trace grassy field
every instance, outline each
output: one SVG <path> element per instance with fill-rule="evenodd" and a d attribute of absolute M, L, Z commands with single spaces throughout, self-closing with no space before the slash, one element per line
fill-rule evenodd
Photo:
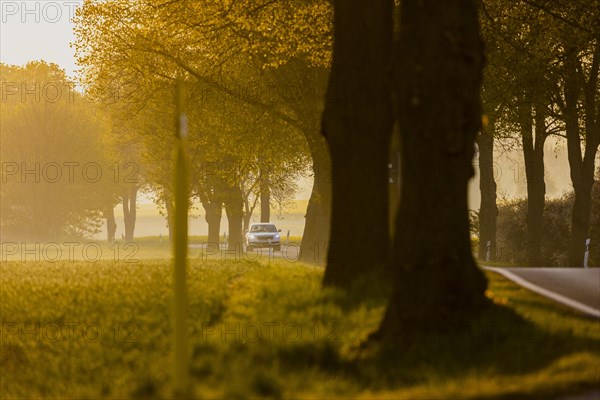
<path fill-rule="evenodd" d="M 109 243 L 105 240 L 70 241 L 48 242 L 1 242 L 0 247 L 0 258 L 1 262 L 12 261 L 26 261 L 55 263 L 61 261 L 84 261 L 94 263 L 98 261 L 114 261 L 118 263 L 135 263 L 149 259 L 165 259 L 171 257 L 171 245 L 167 237 L 150 236 L 137 238 L 132 242 L 118 241 L 114 243 Z M 288 238 L 282 237 L 282 246 L 290 245 L 290 251 L 285 254 L 296 261 L 296 257 L 289 256 L 295 254 L 301 243 L 302 237 L 298 236 L 292 236 Z M 207 236 L 189 236 L 189 242 L 192 246 L 207 244 Z M 190 248 L 190 258 L 202 258 L 205 253 L 197 248 Z M 221 254 L 215 254 L 213 258 L 220 258 Z M 220 242 L 224 249 L 226 243 Z"/>
<path fill-rule="evenodd" d="M 360 345 L 377 326 L 385 306 L 385 299 L 373 299 L 359 306 L 339 292 L 320 289 L 322 268 L 279 261 L 269 263 L 204 261 L 193 258 L 189 272 L 191 363 L 194 398 L 334 398 L 427 399 L 547 397 L 598 388 L 600 384 L 600 328 L 597 321 L 589 320 L 521 288 L 491 272 L 488 295 L 497 304 L 487 315 L 465 327 L 461 333 L 427 337 L 418 345 L 381 344 L 365 347 Z M 169 398 L 171 271 L 167 261 L 156 259 L 134 263 L 96 262 L 4 262 L 0 269 L 2 339 L 0 353 L 0 398 Z"/>

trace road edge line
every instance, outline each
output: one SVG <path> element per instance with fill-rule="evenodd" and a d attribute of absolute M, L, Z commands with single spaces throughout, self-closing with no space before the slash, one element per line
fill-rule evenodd
<path fill-rule="evenodd" d="M 486 266 L 482 266 L 483 269 L 495 272 L 502 275 L 512 281 L 527 289 L 564 305 L 575 309 L 590 316 L 600 319 L 600 310 L 599 310 L 557 293 L 543 288 L 528 281 L 511 272 L 501 268 Z"/>

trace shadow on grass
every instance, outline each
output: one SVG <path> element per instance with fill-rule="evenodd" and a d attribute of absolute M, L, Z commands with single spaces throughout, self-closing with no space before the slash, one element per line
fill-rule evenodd
<path fill-rule="evenodd" d="M 531 373 L 542 369 L 558 359 L 573 352 L 588 351 L 597 352 L 600 347 L 600 341 L 575 336 L 569 333 L 549 334 L 518 315 L 511 308 L 493 305 L 478 319 L 458 330 L 441 334 L 424 335 L 411 343 L 389 340 L 379 343 L 372 343 L 345 356 L 340 355 L 338 348 L 330 343 L 301 344 L 279 349 L 277 356 L 279 364 L 291 375 L 301 369 L 317 368 L 332 376 L 342 376 L 356 383 L 360 390 L 378 391 L 397 389 L 428 382 L 432 376 L 446 380 L 459 379 L 469 371 L 481 370 L 509 376 Z"/>
<path fill-rule="evenodd" d="M 393 286 L 392 285 L 393 280 L 391 273 L 383 271 L 371 271 L 366 273 L 359 279 L 354 282 L 351 287 L 346 290 L 328 287 L 324 288 L 324 296 L 322 298 L 332 302 L 346 312 L 349 312 L 359 307 L 365 307 L 369 308 L 381 306 L 386 306 L 391 296 Z"/>
<path fill-rule="evenodd" d="M 579 323 L 573 314 L 544 300 L 530 300 L 527 295 L 510 296 L 511 305 L 517 309 L 492 303 L 477 319 L 441 334 L 420 335 L 410 342 L 402 339 L 368 342 L 363 346 L 359 341 L 366 338 L 368 329 L 377 327 L 373 318 L 352 318 L 352 312 L 362 316 L 370 308 L 385 308 L 390 288 L 374 285 L 366 281 L 348 293 L 326 289 L 317 299 L 299 297 L 298 301 L 284 303 L 285 315 L 298 315 L 301 310 L 325 310 L 324 316 L 343 315 L 355 321 L 346 326 L 353 334 L 343 336 L 343 340 L 260 340 L 252 343 L 239 340 L 195 341 L 191 365 L 191 374 L 199 398 L 223 397 L 231 399 L 300 397 L 304 392 L 316 399 L 321 395 L 351 398 L 363 393 L 384 393 L 409 389 L 453 382 L 457 385 L 473 383 L 468 378 L 494 379 L 499 376 L 501 382 L 524 375 L 540 373 L 563 357 L 585 352 L 595 354 L 600 350 L 600 340 L 574 334 L 568 327 L 555 329 L 539 324 L 540 316 Z M 251 306 L 249 321 L 271 320 L 273 310 L 263 311 L 260 302 Z M 494 281 L 493 290 L 505 295 L 519 290 L 502 279 Z M 150 398 L 162 392 L 159 387 L 149 386 L 142 382 L 140 393 Z M 278 297 L 280 284 L 268 287 L 275 288 L 265 295 L 265 303 L 285 298 Z M 504 398 L 540 398 L 540 393 L 531 394 L 525 388 L 523 393 L 511 393 Z M 568 383 L 542 395 L 555 395 L 562 390 L 573 390 L 573 385 Z M 314 313 L 308 313 L 303 328 L 310 325 Z M 222 323 L 234 321 L 220 318 L 223 313 L 219 311 L 217 320 Z M 519 308 L 538 315 L 536 319 L 522 312 Z M 294 296 L 295 291 L 289 291 L 285 296 Z"/>

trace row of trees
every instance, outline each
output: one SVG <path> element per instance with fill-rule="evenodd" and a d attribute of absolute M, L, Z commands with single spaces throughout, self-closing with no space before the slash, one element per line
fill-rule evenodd
<path fill-rule="evenodd" d="M 580 267 L 589 224 L 590 197 L 598 139 L 598 10 L 581 1 L 552 3 L 530 0 L 508 4 L 485 1 L 479 15 L 473 2 L 451 1 L 440 3 L 405 0 L 398 5 L 390 1 L 361 2 L 327 1 L 196 2 L 116 1 L 85 3 L 78 13 L 78 55 L 90 93 L 105 93 L 109 87 L 131 85 L 136 89 L 114 107 L 122 111 L 121 120 L 137 120 L 138 113 L 149 126 L 138 136 L 151 157 L 161 157 L 171 123 L 159 110 L 168 109 L 172 82 L 179 78 L 188 84 L 190 118 L 191 160 L 210 160 L 211 141 L 222 137 L 212 156 L 246 166 L 243 149 L 256 158 L 256 149 L 241 139 L 242 115 L 265 117 L 266 127 L 281 124 L 277 135 L 267 134 L 268 141 L 302 136 L 310 154 L 315 182 L 307 213 L 300 258 L 313 262 L 315 249 L 329 245 L 324 284 L 348 288 L 375 270 L 383 274 L 390 265 L 395 278 L 394 294 L 384 324 L 384 332 L 421 317 L 424 307 L 441 322 L 458 309 L 468 313 L 482 308 L 485 283 L 471 256 L 466 196 L 476 136 L 479 148 L 482 200 L 480 215 L 481 243 L 495 242 L 497 206 L 492 162 L 495 139 L 518 136 L 523 146 L 528 190 L 527 233 L 531 260 L 539 259 L 539 240 L 545 200 L 543 145 L 547 135 L 565 132 L 575 196 L 571 229 L 570 264 Z M 389 230 L 387 166 L 394 124 L 401 134 L 402 193 L 393 238 Z M 245 205 L 237 188 L 219 188 L 198 173 L 192 179 L 208 215 L 214 197 L 230 191 L 235 195 L 222 203 L 238 233 Z M 166 157 L 152 164 L 165 181 L 157 189 L 169 210 L 168 163 Z M 488 51 L 482 110 L 479 103 L 484 60 L 479 30 L 481 20 Z M 323 93 L 329 64 L 331 68 L 325 97 Z M 261 166 L 253 175 L 261 182 Z M 370 226 L 369 235 L 355 235 Z M 482 113 L 486 124 L 480 136 Z M 335 37 L 332 45 L 332 14 Z M 239 144 L 230 151 L 225 146 Z"/>
<path fill-rule="evenodd" d="M 268 12 L 270 17 L 283 19 L 296 5 L 271 2 L 246 8 L 247 4 L 212 2 L 201 3 L 175 2 L 110 1 L 106 2 L 86 2 L 76 17 L 77 53 L 83 69 L 82 78 L 88 95 L 100 99 L 119 128 L 117 141 L 135 144 L 143 165 L 153 166 L 146 172 L 147 182 L 168 217 L 172 211 L 172 168 L 170 164 L 174 107 L 173 100 L 174 84 L 178 79 L 184 82 L 189 151 L 192 169 L 190 191 L 202 205 L 209 228 L 209 241 L 217 243 L 223 208 L 228 218 L 229 245 L 233 249 L 241 249 L 242 234 L 257 204 L 261 205 L 261 220 L 269 221 L 269 204 L 275 199 L 281 201 L 293 194 L 298 177 L 306 172 L 313 149 L 303 134 L 310 129 L 313 136 L 318 136 L 319 95 L 316 91 L 325 84 L 326 68 L 313 62 L 310 57 L 283 59 L 279 54 L 291 57 L 291 52 L 274 47 L 269 27 L 250 23 L 255 13 Z M 248 40 L 247 29 L 252 29 L 260 40 Z M 313 16 L 307 11 L 307 30 Z M 294 37 L 293 32 L 287 32 L 290 43 Z"/>
<path fill-rule="evenodd" d="M 556 1 L 551 3 L 537 0 L 526 0 L 513 3 L 486 1 L 482 3 L 481 18 L 488 59 L 483 94 L 484 110 L 489 122 L 479 137 L 481 205 L 480 214 L 480 258 L 485 259 L 487 241 L 492 242 L 491 255 L 495 259 L 497 206 L 496 201 L 496 186 L 493 175 L 493 154 L 495 142 L 515 141 L 522 146 L 527 182 L 526 245 L 528 262 L 533 265 L 541 265 L 542 234 L 546 194 L 544 167 L 544 145 L 550 134 L 566 139 L 571 177 L 574 193 L 569 244 L 569 266 L 582 267 L 586 240 L 589 236 L 592 188 L 594 183 L 595 162 L 600 142 L 600 83 L 598 77 L 600 61 L 600 5 L 583 1 Z"/>
<path fill-rule="evenodd" d="M 599 70 L 600 60 L 600 3 L 527 0 L 515 3 L 485 2 L 479 15 L 475 2 L 461 1 L 436 2 L 403 0 L 396 9 L 391 1 L 355 2 L 334 1 L 335 35 L 332 66 L 322 127 L 332 155 L 333 204 L 330 248 L 324 283 L 348 288 L 361 279 L 365 265 L 392 265 L 393 293 L 380 329 L 382 335 L 444 329 L 447 325 L 483 310 L 486 281 L 474 263 L 469 244 L 469 218 L 467 208 L 467 182 L 473 174 L 474 141 L 477 137 L 480 153 L 482 204 L 480 212 L 482 243 L 495 242 L 497 206 L 493 169 L 494 136 L 508 136 L 517 131 L 522 143 L 527 179 L 527 234 L 529 259 L 538 264 L 545 198 L 543 144 L 550 133 L 566 137 L 574 195 L 569 244 L 569 265 L 581 268 L 589 229 L 596 156 L 600 142 Z M 401 140 L 401 196 L 394 233 L 390 238 L 387 226 L 387 172 L 393 122 L 398 124 Z M 483 85 L 483 44 L 479 34 L 479 22 L 484 21 L 484 37 L 489 51 L 486 78 Z M 367 239 L 351 237 L 368 226 L 374 226 Z M 376 257 L 365 257 L 365 248 L 377 250 Z M 394 21 L 393 10 L 399 10 L 399 18 Z M 361 185 L 351 185 L 355 178 Z"/>
<path fill-rule="evenodd" d="M 123 136 L 133 133 L 145 156 L 153 158 L 152 179 L 168 213 L 171 206 L 170 160 L 173 86 L 177 79 L 186 83 L 192 190 L 200 197 L 208 219 L 225 205 L 233 245 L 239 240 L 245 206 L 241 192 L 252 187 L 252 183 L 236 185 L 238 170 L 258 166 L 250 175 L 262 183 L 265 159 L 269 165 L 304 164 L 303 145 L 308 147 L 314 181 L 301 248 L 301 260 L 319 261 L 316 256 L 328 247 L 324 284 L 349 288 L 373 274 L 379 278 L 393 265 L 395 290 L 381 332 L 394 332 L 407 322 L 419 325 L 427 314 L 429 323 L 444 324 L 458 308 L 467 315 L 485 305 L 485 280 L 475 264 L 470 249 L 466 188 L 473 169 L 474 138 L 480 126 L 479 92 L 482 78 L 483 52 L 474 2 L 450 1 L 444 3 L 403 1 L 400 24 L 393 23 L 396 7 L 392 1 L 354 2 L 317 0 L 306 2 L 286 1 L 132 1 L 115 0 L 103 2 L 86 1 L 77 13 L 77 52 L 88 94 L 102 97 L 132 87 L 125 97 L 117 96 L 110 108 L 125 127 Z M 402 198 L 392 239 L 389 227 L 387 165 L 394 122 L 398 123 L 402 137 Z M 214 162 L 236 165 L 232 176 L 220 168 L 218 174 L 208 174 L 201 168 Z M 264 143 L 282 143 L 272 152 L 264 150 Z M 263 122 L 265 141 L 257 140 Z M 395 39 L 394 26 L 399 26 L 399 40 Z M 369 226 L 368 234 L 356 235 Z"/>
<path fill-rule="evenodd" d="M 478 16 L 473 2 L 450 1 L 440 5 L 408 1 L 402 2 L 400 40 L 394 40 L 394 5 L 392 1 L 358 2 L 335 1 L 333 11 L 327 1 L 297 2 L 284 0 L 257 2 L 131 2 L 113 1 L 97 3 L 87 2 L 78 14 L 78 52 L 90 93 L 101 93 L 114 82 L 134 82 L 135 92 L 117 106 L 130 120 L 133 108 L 154 110 L 147 104 L 158 101 L 163 110 L 168 109 L 170 96 L 163 89 L 179 77 L 197 90 L 188 101 L 192 166 L 198 163 L 193 157 L 211 146 L 201 139 L 225 137 L 218 150 L 218 157 L 235 156 L 224 147 L 236 139 L 223 132 L 240 130 L 239 114 L 269 115 L 271 126 L 278 120 L 290 130 L 285 141 L 295 132 L 302 134 L 310 152 L 315 182 L 307 213 L 300 257 L 313 261 L 317 247 L 330 241 L 324 284 L 348 288 L 376 270 L 381 277 L 391 254 L 396 275 L 394 296 L 384 323 L 384 331 L 394 331 L 407 321 L 417 322 L 422 314 L 437 315 L 436 324 L 445 322 L 457 308 L 467 313 L 480 309 L 484 302 L 485 280 L 473 261 L 470 248 L 466 198 L 468 180 L 473 173 L 474 138 L 480 127 L 479 93 L 483 63 L 483 49 L 478 32 Z M 394 121 L 398 121 L 402 137 L 402 198 L 393 241 L 388 228 L 388 195 L 387 164 Z M 325 97 L 323 89 L 330 59 L 332 10 L 335 29 L 329 80 Z M 148 130 L 146 149 L 158 136 L 158 147 L 168 142 L 168 136 Z M 225 206 L 226 212 L 243 209 L 240 200 Z M 219 130 L 207 136 L 198 134 L 209 129 L 214 119 Z M 285 96 L 290 82 L 298 89 L 293 99 Z M 219 107 L 211 107 L 212 99 L 203 95 L 211 88 Z M 205 190 L 210 184 L 197 176 L 191 179 Z M 145 117 L 151 126 L 170 126 Z M 459 42 L 449 47 L 448 32 Z M 169 168 L 166 158 L 155 169 Z M 155 157 L 165 153 L 155 147 L 151 152 Z M 395 108 L 391 104 L 392 95 L 399 99 Z M 368 235 L 355 234 L 370 226 Z M 156 118 L 160 118 L 157 111 L 148 111 Z M 277 90 L 268 93 L 271 82 Z M 168 198 L 168 184 L 162 186 Z"/>
<path fill-rule="evenodd" d="M 158 91 L 144 99 L 144 107 L 131 111 L 141 103 L 135 103 L 131 92 L 123 99 L 115 100 L 113 92 L 105 92 L 101 98 L 91 91 L 81 94 L 56 64 L 34 62 L 22 67 L 1 65 L 2 97 L 2 231 L 4 240 L 58 240 L 89 237 L 100 232 L 101 222 L 105 218 L 108 241 L 114 241 L 117 224 L 114 211 L 116 205 L 121 204 L 123 212 L 124 239 L 134 240 L 138 191 L 153 193 L 167 217 L 172 209 L 170 157 L 168 145 L 172 140 L 172 117 L 168 110 L 173 106 L 169 83 L 153 82 Z M 247 227 L 258 204 L 261 208 L 261 219 L 268 222 L 271 202 L 284 202 L 295 195 L 298 177 L 306 170 L 307 156 L 306 147 L 297 134 L 286 134 L 286 126 L 266 115 L 253 115 L 238 102 L 219 103 L 218 99 L 201 100 L 200 88 L 189 85 L 188 89 L 191 145 L 190 152 L 195 162 L 193 194 L 204 207 L 212 241 L 218 242 L 223 204 L 227 212 L 234 241 L 240 242 L 242 229 Z M 130 83 L 117 89 L 131 91 L 133 87 Z M 199 119 L 206 121 L 199 127 Z M 215 117 L 215 108 L 221 113 Z"/>

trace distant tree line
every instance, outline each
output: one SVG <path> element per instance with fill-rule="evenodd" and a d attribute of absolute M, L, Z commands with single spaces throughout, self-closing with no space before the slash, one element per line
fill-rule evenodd
<path fill-rule="evenodd" d="M 522 149 L 527 183 L 527 200 L 525 204 L 525 234 L 520 245 L 527 254 L 517 260 L 533 266 L 548 265 L 549 259 L 543 252 L 552 247 L 560 248 L 564 246 L 547 242 L 545 228 L 555 216 L 545 214 L 555 206 L 547 204 L 544 161 L 544 145 L 548 137 L 552 135 L 566 142 L 573 193 L 569 221 L 563 228 L 563 242 L 568 244 L 568 259 L 560 258 L 560 265 L 582 268 L 586 241 L 590 236 L 592 195 L 600 135 L 600 6 L 598 2 L 578 1 L 552 1 L 525 0 L 516 2 L 483 1 L 481 9 L 482 30 L 486 43 L 488 61 L 483 88 L 483 103 L 488 122 L 478 138 L 481 199 L 479 214 L 479 259 L 486 260 L 487 242 L 491 243 L 492 259 L 501 245 L 497 238 L 497 225 L 503 211 L 509 212 L 512 206 L 498 207 L 493 171 L 494 143 L 515 144 Z M 591 246 L 600 246 L 596 239 Z"/>

